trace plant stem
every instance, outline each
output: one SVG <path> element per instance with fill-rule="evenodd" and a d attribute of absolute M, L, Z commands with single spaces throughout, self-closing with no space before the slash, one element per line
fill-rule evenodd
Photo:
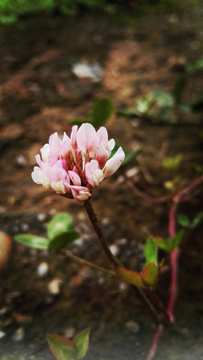
<path fill-rule="evenodd" d="M 90 262 L 86 260 L 80 258 L 74 255 L 69 251 L 63 251 L 62 254 L 75 262 L 80 265 L 84 266 L 84 265 L 94 269 L 94 270 L 102 272 L 108 275 L 115 276 L 115 273 L 112 271 L 106 269 Z"/>
<path fill-rule="evenodd" d="M 160 337 L 163 331 L 163 326 L 164 325 L 160 324 L 159 325 L 153 339 L 152 344 L 148 353 L 147 358 L 146 360 L 152 360 L 156 352 L 157 347 L 159 342 Z"/>
<path fill-rule="evenodd" d="M 203 183 L 203 176 L 201 176 L 195 180 L 190 184 L 182 190 L 179 191 L 173 198 L 173 204 L 170 210 L 169 215 L 169 236 L 173 237 L 176 236 L 176 214 L 178 206 L 182 199 L 197 187 L 201 184 Z M 170 256 L 171 276 L 170 295 L 167 309 L 169 314 L 170 321 L 174 323 L 174 307 L 177 294 L 177 284 L 178 262 L 179 252 L 178 247 L 171 252 Z"/>
<path fill-rule="evenodd" d="M 117 266 L 123 267 L 122 263 L 113 255 L 110 249 L 106 239 L 104 235 L 103 231 L 99 222 L 96 214 L 92 206 L 90 199 L 88 199 L 84 202 L 84 206 L 91 222 L 97 235 L 103 249 L 106 255 L 110 262 Z"/>
<path fill-rule="evenodd" d="M 110 261 L 112 263 L 116 266 L 117 266 L 125 268 L 122 264 L 111 252 L 108 244 L 103 233 L 103 231 L 99 222 L 96 214 L 89 199 L 87 199 L 84 203 L 85 208 L 92 224 L 99 239 L 102 247 L 107 257 Z M 137 287 L 136 287 L 138 290 L 140 294 L 146 303 L 157 317 L 158 317 L 158 315 L 156 310 L 153 305 L 144 292 L 141 288 Z"/>

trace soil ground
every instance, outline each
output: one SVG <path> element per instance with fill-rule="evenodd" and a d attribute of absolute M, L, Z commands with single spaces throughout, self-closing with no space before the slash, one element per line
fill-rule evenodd
<path fill-rule="evenodd" d="M 108 269 L 110 265 L 105 258 L 83 207 L 33 183 L 30 175 L 35 162 L 34 157 L 52 132 L 71 132 L 70 120 L 74 118 L 85 118 L 95 100 L 101 97 L 109 97 L 113 102 L 115 111 L 107 125 L 110 136 L 120 142 L 128 152 L 137 144 L 142 148 L 142 154 L 125 167 L 121 168 L 110 180 L 104 182 L 93 192 L 92 201 L 110 245 L 116 244 L 120 260 L 130 269 L 141 270 L 144 262 L 143 247 L 148 235 L 168 237 L 168 204 L 151 204 L 134 194 L 125 179 L 126 171 L 135 166 L 139 169 L 138 175 L 132 179 L 143 192 L 155 197 L 169 195 L 162 183 L 174 176 L 162 167 L 164 157 L 183 153 L 183 160 L 177 174 L 181 179 L 181 186 L 185 186 L 199 175 L 195 168 L 202 164 L 201 115 L 181 115 L 178 125 L 170 125 L 116 116 L 116 110 L 123 106 L 132 107 L 136 98 L 158 88 L 172 90 L 175 80 L 183 74 L 181 68 L 171 65 L 184 58 L 193 63 L 201 57 L 203 48 L 203 12 L 201 8 L 189 8 L 177 13 L 136 14 L 128 12 L 111 16 L 82 15 L 76 19 L 69 19 L 59 16 L 36 17 L 24 18 L 10 27 L 0 27 L 0 112 L 1 144 L 0 228 L 12 236 L 25 232 L 33 233 L 44 236 L 47 223 L 56 212 L 67 211 L 73 216 L 76 229 L 81 232 L 81 240 L 70 248 L 74 254 Z M 0 340 L 0 360 L 21 359 L 53 359 L 45 340 L 45 333 L 70 334 L 71 328 L 78 332 L 86 327 L 91 326 L 90 346 L 86 359 L 117 360 L 145 359 L 157 326 L 156 319 L 135 288 L 122 283 L 119 279 L 81 267 L 53 252 L 37 251 L 13 242 L 12 251 L 8 264 L 1 272 L 0 303 L 0 330 L 6 334 Z M 155 357 L 158 360 L 203 360 L 203 256 L 202 225 L 193 230 L 187 231 L 180 248 L 179 275 L 179 288 L 175 314 L 176 326 L 166 326 Z M 71 71 L 73 63 L 84 61 L 98 61 L 104 69 L 101 82 L 93 83 L 86 79 L 78 79 Z M 185 74 L 187 82 L 184 100 L 195 98 L 202 90 L 203 71 L 199 70 L 196 74 Z M 180 206 L 178 212 L 193 218 L 197 212 L 202 210 L 202 192 L 199 188 L 190 199 Z M 157 290 L 164 303 L 167 303 L 169 291 L 169 273 L 164 273 Z M 61 280 L 61 288 L 56 296 L 49 294 L 48 285 L 55 278 Z M 37 276 L 37 268 L 44 261 L 50 266 L 46 277 Z M 136 323 L 137 331 L 129 331 L 127 325 L 130 320 Z M 21 341 L 16 340 L 16 334 L 23 334 Z"/>

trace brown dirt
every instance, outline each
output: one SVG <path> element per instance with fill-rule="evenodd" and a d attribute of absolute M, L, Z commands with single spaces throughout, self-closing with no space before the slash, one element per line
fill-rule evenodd
<path fill-rule="evenodd" d="M 0 110 L 1 146 L 0 229 L 12 235 L 28 232 L 45 235 L 46 224 L 53 214 L 59 211 L 69 211 L 84 241 L 80 246 L 71 246 L 74 254 L 108 268 L 109 264 L 102 253 L 83 207 L 61 197 L 33 183 L 30 176 L 34 163 L 34 157 L 52 132 L 71 132 L 70 119 L 86 117 L 96 98 L 109 95 L 116 110 L 121 106 L 133 106 L 135 97 L 145 94 L 157 88 L 172 89 L 174 82 L 182 73 L 172 70 L 170 65 L 174 58 L 185 58 L 192 62 L 199 59 L 202 53 L 202 17 L 191 10 L 177 15 L 177 22 L 172 15 L 163 13 L 143 15 L 121 14 L 114 17 L 100 17 L 85 15 L 73 20 L 57 17 L 37 17 L 25 19 L 10 27 L 0 27 Z M 156 327 L 156 320 L 135 289 L 130 286 L 121 287 L 118 279 L 82 268 L 57 254 L 30 250 L 14 242 L 8 266 L 1 272 L 0 309 L 7 308 L 6 314 L 0 316 L 0 329 L 7 335 L 0 340 L 0 359 L 53 359 L 44 339 L 47 332 L 63 334 L 72 326 L 77 331 L 91 325 L 91 340 L 87 358 L 101 360 L 145 359 Z M 155 197 L 168 194 L 162 183 L 173 176 L 162 168 L 162 161 L 165 156 L 175 156 L 178 152 L 183 154 L 183 161 L 178 172 L 183 187 L 198 176 L 194 166 L 201 164 L 202 141 L 199 136 L 201 128 L 201 115 L 182 115 L 179 125 L 152 124 L 144 120 L 135 126 L 135 122 L 124 117 L 118 117 L 114 114 L 107 125 L 110 135 L 130 150 L 138 143 L 142 149 L 142 155 L 136 159 L 126 168 L 122 168 L 108 181 L 103 182 L 99 188 L 94 190 L 92 200 L 110 245 L 123 238 L 127 239 L 127 244 L 119 245 L 121 261 L 130 269 L 141 270 L 144 260 L 142 253 L 144 243 L 149 235 L 168 237 L 168 208 L 166 204 L 153 205 L 136 196 L 125 181 L 120 185 L 118 180 L 130 167 L 139 166 L 140 172 L 136 179 L 138 188 Z M 201 236 L 202 225 L 187 233 L 181 246 L 179 280 L 179 291 L 176 309 L 176 326 L 166 327 L 157 352 L 156 360 L 183 359 L 203 359 L 202 327 L 203 323 L 203 248 Z M 72 63 L 82 60 L 99 61 L 104 69 L 102 82 L 96 85 L 88 80 L 79 80 L 71 72 Z M 196 75 L 186 75 L 188 82 L 184 98 L 194 98 L 202 89 L 203 72 L 199 71 Z M 180 213 L 188 214 L 192 218 L 202 209 L 201 190 L 179 208 Z M 169 283 L 169 274 L 163 274 L 158 291 L 163 301 L 167 302 Z M 55 277 L 62 281 L 61 292 L 56 296 L 50 296 L 47 286 Z M 44 261 L 49 265 L 48 275 L 42 279 L 37 276 L 37 266 Z M 141 329 L 135 334 L 128 332 L 124 324 L 131 320 L 138 322 Z M 20 327 L 25 331 L 24 341 L 14 342 L 13 336 Z M 22 154 L 25 162 L 20 166 L 17 159 Z"/>

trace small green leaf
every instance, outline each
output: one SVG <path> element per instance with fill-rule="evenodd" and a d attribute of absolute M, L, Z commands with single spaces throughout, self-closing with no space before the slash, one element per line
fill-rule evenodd
<path fill-rule="evenodd" d="M 182 154 L 177 154 L 175 158 L 169 157 L 165 158 L 163 161 L 163 167 L 167 169 L 168 170 L 174 170 L 178 168 L 182 160 Z"/>
<path fill-rule="evenodd" d="M 192 228 L 194 228 L 199 225 L 199 224 L 203 219 L 203 212 L 199 212 L 195 217 L 192 222 L 191 227 Z"/>
<path fill-rule="evenodd" d="M 14 237 L 15 240 L 27 246 L 37 249 L 43 250 L 48 249 L 49 245 L 49 240 L 43 237 L 39 237 L 35 235 L 31 234 L 19 234 Z"/>
<path fill-rule="evenodd" d="M 49 223 L 47 228 L 47 232 L 48 238 L 52 240 L 54 238 L 58 235 L 64 232 L 71 230 L 73 227 L 73 221 L 71 216 L 67 213 L 57 213 Z"/>
<path fill-rule="evenodd" d="M 111 102 L 110 99 L 106 98 L 100 98 L 102 99 L 98 99 L 93 106 L 90 116 L 90 121 L 95 128 L 99 128 L 101 126 L 105 125 L 105 124 L 112 114 L 113 110 L 113 107 Z"/>
<path fill-rule="evenodd" d="M 150 238 L 152 237 L 148 238 L 146 244 L 145 243 L 144 253 L 146 261 L 146 266 L 150 263 L 157 265 L 157 248 L 156 244 L 153 239 L 154 238 Z"/>
<path fill-rule="evenodd" d="M 76 356 L 76 347 L 73 341 L 70 340 L 65 337 L 55 334 L 47 334 L 46 337 L 47 340 L 51 350 L 53 354 L 57 360 L 73 360 Z"/>
<path fill-rule="evenodd" d="M 177 248 L 181 241 L 184 234 L 184 229 L 180 230 L 179 231 L 175 237 L 170 237 L 165 240 L 159 238 L 155 239 L 157 246 L 168 252 L 172 252 L 175 248 Z"/>
<path fill-rule="evenodd" d="M 176 81 L 172 92 L 176 102 L 178 104 L 180 103 L 184 92 L 185 91 L 186 83 L 187 82 L 185 77 L 181 77 L 176 80 Z"/>
<path fill-rule="evenodd" d="M 50 241 L 49 245 L 49 249 L 58 249 L 70 244 L 75 240 L 79 238 L 79 236 L 80 236 L 78 232 L 74 230 L 69 230 L 71 231 L 64 232 L 57 235 Z"/>
<path fill-rule="evenodd" d="M 77 352 L 76 356 L 77 360 L 79 360 L 83 358 L 85 356 L 89 346 L 89 338 L 90 328 L 87 328 L 82 331 L 78 333 L 74 336 L 73 341 L 76 346 L 77 350 Z"/>
<path fill-rule="evenodd" d="M 116 273 L 121 279 L 137 286 L 144 287 L 146 288 L 145 284 L 144 284 L 142 279 L 142 275 L 137 272 L 130 270 L 124 269 L 126 268 L 119 267 L 114 266 L 113 268 Z"/>
<path fill-rule="evenodd" d="M 190 226 L 190 222 L 188 216 L 180 214 L 177 219 L 179 224 L 183 227 L 188 227 Z"/>
<path fill-rule="evenodd" d="M 151 95 L 153 99 L 159 107 L 173 107 L 174 105 L 174 100 L 173 96 L 170 92 L 160 89 L 161 90 L 156 90 L 151 93 Z"/>
<path fill-rule="evenodd" d="M 158 278 L 159 272 L 159 266 L 151 262 L 143 269 L 142 275 L 142 279 L 144 283 L 148 286 L 154 286 L 156 283 Z"/>

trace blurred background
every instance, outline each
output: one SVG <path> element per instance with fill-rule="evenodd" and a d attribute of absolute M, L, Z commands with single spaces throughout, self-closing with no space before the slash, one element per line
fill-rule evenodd
<path fill-rule="evenodd" d="M 157 326 L 156 319 L 135 288 L 113 277 L 77 264 L 53 251 L 39 250 L 26 247 L 13 240 L 14 236 L 27 233 L 45 236 L 48 222 L 59 212 L 67 212 L 72 216 L 75 228 L 80 234 L 80 238 L 67 248 L 75 255 L 109 269 L 109 264 L 102 252 L 99 243 L 83 207 L 33 183 L 31 177 L 36 155 L 54 131 L 70 134 L 72 125 L 91 120 L 98 127 L 105 124 L 111 137 L 126 150 L 126 161 L 111 179 L 105 181 L 93 192 L 92 202 L 112 250 L 128 269 L 141 271 L 144 264 L 143 247 L 149 235 L 168 237 L 168 202 L 157 203 L 150 199 L 170 196 L 171 192 L 188 185 L 191 181 L 203 174 L 202 158 L 203 154 L 203 1 L 197 0 L 128 0 L 0 0 L 0 206 L 0 244 L 7 260 L 0 260 L 0 360 L 39 359 L 53 359 L 45 339 L 45 333 L 56 333 L 70 337 L 87 326 L 91 327 L 90 347 L 86 356 L 90 360 L 118 360 L 145 359 Z M 175 326 L 166 328 L 159 344 L 156 359 L 203 360 L 203 249 L 201 220 L 194 229 L 188 223 L 197 216 L 202 219 L 202 191 L 199 187 L 178 209 L 179 221 L 178 228 L 185 227 L 185 235 L 180 247 L 179 281 L 178 296 L 175 313 L 177 320 Z M 168 300 L 170 279 L 167 271 L 162 277 L 157 291 L 164 303 Z M 183 214 L 189 220 L 185 224 Z"/>

